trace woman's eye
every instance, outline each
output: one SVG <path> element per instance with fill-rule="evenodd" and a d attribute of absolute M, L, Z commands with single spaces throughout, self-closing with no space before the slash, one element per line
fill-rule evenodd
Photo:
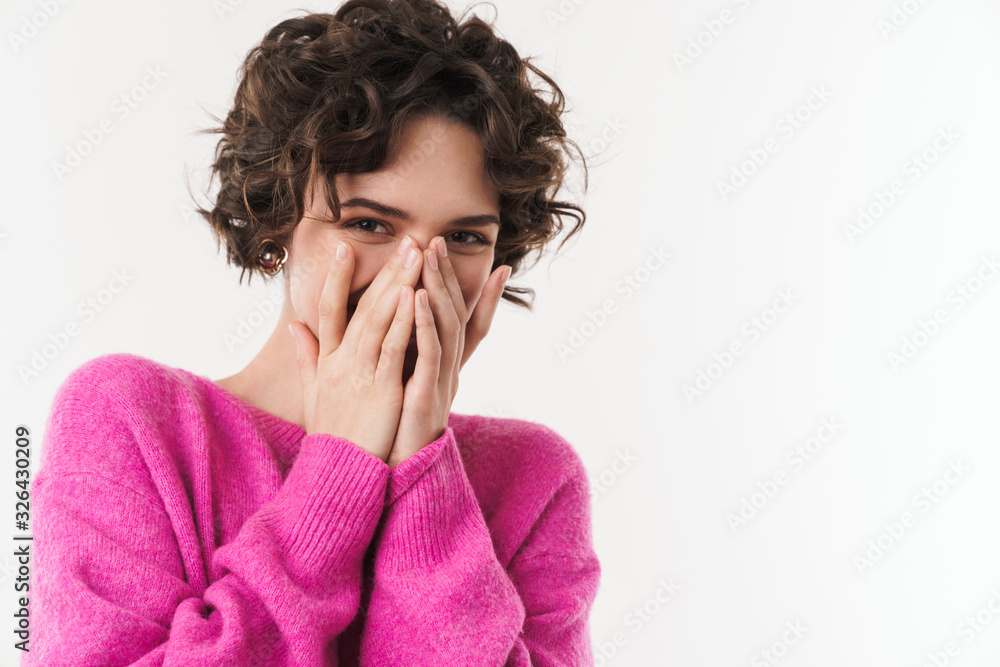
<path fill-rule="evenodd" d="M 367 219 L 361 219 L 345 225 L 347 228 L 355 228 L 364 233 L 374 235 L 379 234 L 371 228 L 361 226 L 366 224 L 373 225 L 385 225 L 378 221 Z"/>
<path fill-rule="evenodd" d="M 456 231 L 449 235 L 449 238 L 458 245 L 490 245 L 490 242 L 484 236 L 472 232 L 462 231 Z M 374 231 L 380 226 L 385 228 L 385 223 L 371 219 L 358 219 L 345 225 L 346 228 L 354 228 L 363 233 L 369 235 L 382 235 L 382 232 Z"/>
<path fill-rule="evenodd" d="M 472 245 L 476 244 L 485 245 L 489 245 L 488 240 L 481 235 L 464 231 L 457 231 L 450 236 L 459 236 L 463 240 L 457 241 L 461 245 Z"/>

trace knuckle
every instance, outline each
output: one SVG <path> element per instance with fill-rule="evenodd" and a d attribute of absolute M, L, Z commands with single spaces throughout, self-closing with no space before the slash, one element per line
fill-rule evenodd
<path fill-rule="evenodd" d="M 318 306 L 318 311 L 319 317 L 323 319 L 332 318 L 335 311 L 333 305 L 327 301 L 320 299 Z"/>
<path fill-rule="evenodd" d="M 395 339 L 387 338 L 383 342 L 381 348 L 383 353 L 390 356 L 396 355 L 401 351 L 402 347 Z"/>
<path fill-rule="evenodd" d="M 376 374 L 376 365 L 368 361 L 364 361 L 361 366 L 359 375 L 355 377 L 355 388 L 359 391 L 370 386 Z"/>
<path fill-rule="evenodd" d="M 366 313 L 365 322 L 366 328 L 370 331 L 378 331 L 383 327 L 386 318 L 377 308 L 373 308 Z"/>

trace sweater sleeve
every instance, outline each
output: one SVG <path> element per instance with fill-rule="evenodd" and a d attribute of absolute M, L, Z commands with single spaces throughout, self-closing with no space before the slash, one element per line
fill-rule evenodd
<path fill-rule="evenodd" d="M 213 569 L 225 573 L 201 591 L 192 589 L 185 574 L 174 524 L 144 463 L 119 472 L 88 468 L 109 449 L 139 454 L 136 436 L 145 433 L 124 416 L 134 408 L 118 405 L 99 384 L 90 391 L 60 391 L 44 439 L 42 468 L 32 486 L 36 559 L 29 601 L 31 624 L 29 652 L 23 655 L 22 665 L 166 665 L 336 665 L 334 640 L 356 615 L 360 593 L 362 560 L 382 513 L 389 466 L 349 441 L 325 434 L 308 434 L 279 491 L 245 521 L 236 537 L 213 552 Z"/>
<path fill-rule="evenodd" d="M 600 569 L 591 541 L 589 491 L 581 465 L 578 476 L 560 486 L 533 524 L 527 537 L 507 569 L 497 559 L 489 529 L 464 469 L 451 426 L 443 436 L 391 471 L 383 522 L 377 531 L 373 586 L 361 648 L 362 666 L 454 664 L 497 667 L 593 665 L 587 618 L 598 588 Z"/>

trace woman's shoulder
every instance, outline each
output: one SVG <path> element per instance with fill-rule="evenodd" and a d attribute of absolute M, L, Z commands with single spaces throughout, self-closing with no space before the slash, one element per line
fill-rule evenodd
<path fill-rule="evenodd" d="M 72 370 L 56 391 L 43 435 L 40 477 L 52 477 L 57 473 L 77 475 L 85 473 L 102 475 L 134 490 L 139 489 L 150 498 L 155 498 L 155 492 L 149 488 L 150 469 L 145 462 L 151 460 L 166 461 L 162 452 L 184 441 L 179 435 L 192 410 L 185 397 L 191 395 L 191 391 L 182 387 L 184 379 L 169 366 L 141 356 L 127 353 L 111 353 L 89 359 Z"/>
<path fill-rule="evenodd" d="M 119 352 L 100 355 L 84 362 L 72 370 L 57 389 L 55 400 L 56 404 L 73 404 L 75 398 L 84 396 L 104 399 L 99 403 L 105 406 L 128 404 L 162 408 L 176 392 L 185 379 L 173 367 L 146 357 L 130 353 Z"/>
<path fill-rule="evenodd" d="M 518 470 L 530 470 L 533 474 L 548 473 L 563 482 L 573 478 L 586 478 L 584 463 L 574 446 L 556 430 L 544 424 L 526 419 L 452 413 L 451 425 L 465 463 L 497 470 L 502 469 L 516 475 Z"/>
<path fill-rule="evenodd" d="M 146 374 L 151 371 L 159 371 L 169 368 L 163 364 L 152 359 L 131 353 L 123 352 L 117 352 L 103 354 L 88 360 L 79 365 L 70 373 L 70 377 L 77 376 L 110 378 L 118 376 L 133 377 L 137 374 Z"/>

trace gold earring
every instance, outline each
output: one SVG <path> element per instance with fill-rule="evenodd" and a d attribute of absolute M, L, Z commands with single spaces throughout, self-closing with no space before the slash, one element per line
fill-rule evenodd
<path fill-rule="evenodd" d="M 258 256 L 257 260 L 258 264 L 265 273 L 272 275 L 278 273 L 281 269 L 288 256 L 287 248 L 283 245 L 269 238 L 262 240 L 258 248 Z"/>

